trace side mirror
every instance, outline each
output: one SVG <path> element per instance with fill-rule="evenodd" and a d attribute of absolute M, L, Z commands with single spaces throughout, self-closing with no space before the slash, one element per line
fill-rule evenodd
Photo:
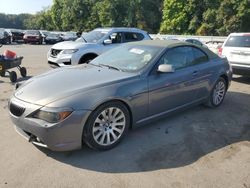
<path fill-rule="evenodd" d="M 175 71 L 172 65 L 168 64 L 163 64 L 159 65 L 159 66 L 157 71 L 163 73 L 171 73 Z"/>
<path fill-rule="evenodd" d="M 112 44 L 112 40 L 108 39 L 106 39 L 106 41 L 105 39 L 103 43 L 106 45 L 111 44 Z"/>

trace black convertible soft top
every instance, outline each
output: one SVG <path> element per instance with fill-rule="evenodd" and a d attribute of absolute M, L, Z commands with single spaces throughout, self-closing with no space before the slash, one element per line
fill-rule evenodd
<path fill-rule="evenodd" d="M 186 42 L 175 40 L 143 40 L 143 41 L 127 43 L 127 45 L 138 45 L 153 46 L 158 47 L 163 49 L 166 48 L 172 48 L 182 46 L 190 46 L 198 48 L 202 50 L 208 55 L 209 59 L 218 58 L 218 55 L 217 55 L 213 52 L 207 48 L 202 47 L 197 45 Z"/>

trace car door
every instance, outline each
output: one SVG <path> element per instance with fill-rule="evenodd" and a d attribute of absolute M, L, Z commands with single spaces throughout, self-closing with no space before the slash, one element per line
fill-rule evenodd
<path fill-rule="evenodd" d="M 177 48 L 170 49 L 162 56 L 157 65 L 151 73 L 148 78 L 149 96 L 149 115 L 151 116 L 159 114 L 166 113 L 185 106 L 195 102 L 197 98 L 195 93 L 198 83 L 196 79 L 197 73 L 196 69 L 191 66 L 189 62 L 193 60 L 193 56 L 192 49 L 186 46 L 176 47 Z M 168 64 L 172 65 L 175 70 L 173 73 L 161 73 L 157 72 L 157 69 L 160 64 Z"/>
<path fill-rule="evenodd" d="M 103 53 L 116 47 L 120 45 L 123 41 L 123 36 L 122 32 L 114 32 L 110 33 L 104 41 L 107 39 L 112 41 L 111 42 L 110 44 L 105 44 L 103 41 L 103 46 L 102 44 L 101 49 L 98 50 L 102 53 Z"/>
<path fill-rule="evenodd" d="M 199 99 L 206 98 L 210 93 L 209 94 L 210 88 L 210 80 L 212 80 L 212 76 L 213 76 L 216 70 L 215 66 L 214 68 L 214 63 L 210 62 L 213 60 L 210 60 L 206 53 L 200 49 L 195 47 L 190 47 L 188 48 L 192 49 L 193 54 L 193 58 L 192 61 L 189 62 L 191 68 L 196 71 L 195 76 L 195 82 L 197 83 L 195 88 L 196 98 Z"/>

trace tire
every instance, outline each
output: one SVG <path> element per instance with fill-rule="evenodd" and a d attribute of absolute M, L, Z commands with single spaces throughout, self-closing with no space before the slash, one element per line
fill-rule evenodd
<path fill-rule="evenodd" d="M 10 79 L 11 82 L 16 82 L 17 80 L 17 75 L 15 71 L 12 71 L 9 73 Z"/>
<path fill-rule="evenodd" d="M 20 73 L 22 77 L 26 77 L 27 75 L 27 71 L 25 67 L 21 67 L 20 69 Z"/>
<path fill-rule="evenodd" d="M 86 64 L 90 63 L 93 59 L 89 59 L 84 62 Z"/>
<path fill-rule="evenodd" d="M 87 64 L 93 60 L 93 59 L 97 57 L 98 56 L 94 56 L 90 55 L 91 56 L 82 57 L 79 63 L 80 64 Z"/>
<path fill-rule="evenodd" d="M 227 89 L 226 82 L 224 78 L 220 77 L 217 81 L 211 92 L 209 99 L 206 105 L 213 108 L 217 107 L 221 105 L 225 97 Z"/>
<path fill-rule="evenodd" d="M 111 149 L 117 145 L 127 133 L 130 123 L 130 117 L 129 112 L 125 105 L 120 102 L 109 102 L 100 106 L 95 110 L 91 114 L 84 128 L 83 133 L 83 141 L 90 147 L 97 150 L 107 150 Z"/>
<path fill-rule="evenodd" d="M 2 70 L 0 73 L 1 78 L 2 77 L 5 77 L 5 72 L 7 71 Z"/>

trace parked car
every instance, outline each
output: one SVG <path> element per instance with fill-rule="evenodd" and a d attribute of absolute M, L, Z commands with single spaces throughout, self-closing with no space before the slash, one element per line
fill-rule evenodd
<path fill-rule="evenodd" d="M 88 64 L 76 66 L 71 66 L 53 70 L 42 75 L 34 77 L 20 85 L 10 100 L 9 105 L 10 116 L 18 132 L 31 142 L 40 146 L 59 151 L 78 149 L 85 143 L 92 148 L 103 150 L 110 149 L 120 142 L 129 129 L 143 124 L 153 119 L 162 117 L 173 112 L 176 112 L 185 108 L 204 103 L 212 107 L 221 106 L 232 77 L 230 66 L 226 58 L 222 59 L 206 48 L 196 46 L 189 43 L 174 41 L 157 41 L 143 41 L 124 44 L 99 56 Z"/>
<path fill-rule="evenodd" d="M 202 47 L 209 48 L 199 40 L 197 39 L 189 38 L 184 40 L 186 42 L 188 42 Z"/>
<path fill-rule="evenodd" d="M 0 44 L 8 44 L 6 43 L 11 44 L 11 37 L 8 33 L 8 32 L 3 29 L 0 29 Z"/>
<path fill-rule="evenodd" d="M 213 40 L 212 41 L 208 41 L 206 42 L 206 46 L 212 51 L 217 54 L 218 54 L 219 50 L 222 46 L 224 42 L 225 41 Z"/>
<path fill-rule="evenodd" d="M 67 32 L 63 34 L 62 33 L 61 37 L 63 40 L 64 41 L 75 41 L 78 37 L 76 32 Z"/>
<path fill-rule="evenodd" d="M 143 31 L 139 29 L 129 28 L 99 28 L 85 34 L 80 38 L 75 41 L 71 41 L 58 43 L 51 47 L 47 55 L 48 59 L 48 63 L 53 66 L 58 66 L 73 65 L 85 63 L 89 62 L 101 54 L 123 43 L 144 40 L 149 40 L 151 39 L 147 33 L 147 32 Z"/>
<path fill-rule="evenodd" d="M 24 34 L 22 30 L 20 30 L 14 29 L 15 30 L 11 29 L 13 30 L 10 30 L 12 39 L 12 42 L 24 42 L 23 38 Z"/>
<path fill-rule="evenodd" d="M 168 36 L 162 39 L 165 40 L 177 40 L 178 42 L 179 39 L 173 36 Z"/>
<path fill-rule="evenodd" d="M 223 56 L 226 56 L 228 60 L 232 66 L 234 75 L 235 74 L 244 75 L 250 75 L 250 33 L 231 33 L 227 38 L 220 49 L 219 50 L 219 54 Z"/>
<path fill-rule="evenodd" d="M 50 32 L 45 30 L 39 30 L 39 31 L 41 34 L 43 41 L 44 42 L 45 42 L 45 38 L 50 34 Z"/>
<path fill-rule="evenodd" d="M 36 30 L 29 30 L 25 31 L 23 38 L 24 42 L 25 43 L 35 43 L 42 44 L 43 40 L 43 38 L 40 32 Z"/>
<path fill-rule="evenodd" d="M 54 33 L 50 33 L 45 37 L 44 42 L 47 44 L 55 44 L 64 40 L 62 38 L 59 34 Z"/>

